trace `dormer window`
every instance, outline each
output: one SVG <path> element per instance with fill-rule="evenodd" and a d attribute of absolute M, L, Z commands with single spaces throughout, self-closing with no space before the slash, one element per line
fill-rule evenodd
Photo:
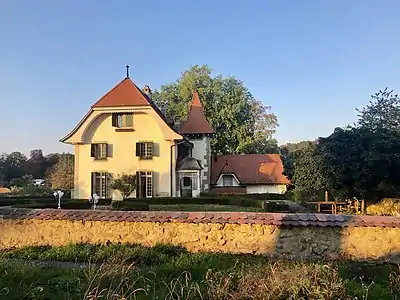
<path fill-rule="evenodd" d="M 225 187 L 229 187 L 233 186 L 233 176 L 231 175 L 223 175 L 223 186 Z"/>
<path fill-rule="evenodd" d="M 133 113 L 113 113 L 112 116 L 112 126 L 121 129 L 132 129 L 133 127 Z"/>

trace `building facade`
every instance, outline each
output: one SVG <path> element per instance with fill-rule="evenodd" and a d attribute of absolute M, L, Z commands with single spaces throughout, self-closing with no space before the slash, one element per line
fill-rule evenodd
<path fill-rule="evenodd" d="M 198 93 L 194 92 L 186 120 L 178 124 L 168 120 L 164 113 L 153 102 L 150 89 L 147 85 L 142 91 L 128 76 L 90 107 L 88 112 L 76 126 L 60 142 L 74 145 L 75 163 L 74 186 L 74 197 L 84 199 L 96 194 L 103 198 L 122 199 L 121 193 L 110 188 L 112 180 L 123 174 L 136 174 L 136 191 L 130 196 L 139 198 L 158 197 L 197 197 L 202 192 L 206 192 L 221 186 L 225 187 L 229 184 L 243 188 L 249 182 L 241 179 L 241 171 L 232 172 L 233 180 L 225 179 L 227 167 L 219 170 L 222 157 L 212 157 L 211 142 L 214 132 L 206 118 Z M 276 191 L 254 185 L 244 190 L 252 192 Z M 263 185 L 260 180 L 257 185 Z M 271 186 L 274 182 L 267 182 Z"/>

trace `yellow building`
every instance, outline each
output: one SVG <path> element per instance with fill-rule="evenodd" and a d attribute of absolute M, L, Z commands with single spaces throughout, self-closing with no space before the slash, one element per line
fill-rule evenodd
<path fill-rule="evenodd" d="M 211 141 L 214 131 L 206 119 L 199 95 L 194 91 L 187 119 L 180 124 L 175 124 L 166 118 L 164 113 L 155 104 L 152 100 L 150 87 L 145 86 L 143 91 L 137 87 L 127 73 L 127 77 L 91 106 L 89 111 L 71 132 L 60 141 L 74 146 L 75 157 L 74 198 L 85 199 L 95 194 L 103 198 L 122 199 L 120 192 L 109 188 L 113 179 L 123 174 L 136 174 L 136 191 L 130 196 L 139 198 L 154 197 L 197 197 L 202 192 L 211 190 L 217 193 L 284 193 L 289 182 L 282 174 L 283 168 L 279 155 L 273 154 L 211 156 Z"/>
<path fill-rule="evenodd" d="M 111 190 L 110 185 L 113 179 L 123 174 L 137 174 L 137 187 L 133 197 L 188 196 L 198 196 L 201 191 L 208 190 L 210 179 L 209 167 L 211 158 L 210 141 L 213 131 L 206 119 L 198 96 L 195 92 L 187 121 L 177 126 L 169 121 L 151 99 L 151 89 L 147 86 L 141 91 L 128 76 L 124 79 L 94 104 L 89 111 L 71 132 L 63 138 L 61 142 L 74 145 L 75 161 L 74 188 L 74 197 L 84 199 L 96 194 L 103 198 L 122 199 L 121 194 L 117 191 Z M 192 151 L 195 147 L 200 150 Z"/>

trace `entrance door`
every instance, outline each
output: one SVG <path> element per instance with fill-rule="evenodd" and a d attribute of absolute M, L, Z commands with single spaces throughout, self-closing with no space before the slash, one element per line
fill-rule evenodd
<path fill-rule="evenodd" d="M 192 179 L 189 177 L 183 177 L 181 180 L 181 196 L 184 197 L 192 197 Z"/>

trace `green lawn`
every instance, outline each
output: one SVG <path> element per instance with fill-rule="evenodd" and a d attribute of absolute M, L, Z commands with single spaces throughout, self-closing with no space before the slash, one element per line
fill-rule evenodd
<path fill-rule="evenodd" d="M 31 247 L 23 249 L 3 252 L 0 264 L 0 299 L 160 299 L 209 299 L 215 300 L 236 299 L 356 299 L 395 299 L 393 295 L 400 294 L 400 272 L 398 267 L 387 265 L 372 265 L 347 261 L 331 262 L 294 262 L 267 258 L 262 256 L 215 253 L 193 253 L 171 246 L 160 245 L 150 248 L 137 245 L 110 245 L 106 246 L 70 245 L 62 247 Z M 10 259 L 10 258 L 44 260 L 74 261 L 98 263 L 109 262 L 99 267 L 95 264 L 83 269 L 64 268 L 57 265 L 50 267 L 30 266 Z"/>

